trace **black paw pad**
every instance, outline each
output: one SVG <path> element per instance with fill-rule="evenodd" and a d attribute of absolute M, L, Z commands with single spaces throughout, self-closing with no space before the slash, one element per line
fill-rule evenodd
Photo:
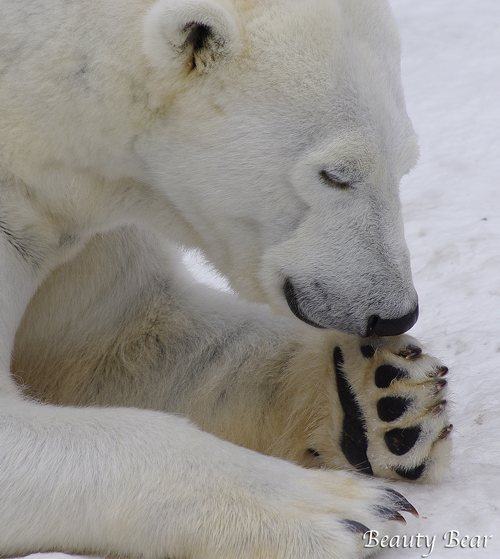
<path fill-rule="evenodd" d="M 362 354 L 365 358 L 369 359 L 373 358 L 373 357 L 375 353 L 375 349 L 373 346 L 369 345 L 362 345 L 360 349 Z"/>
<path fill-rule="evenodd" d="M 341 437 L 341 448 L 348 461 L 360 471 L 367 474 L 373 475 L 373 471 L 367 457 L 367 452 L 368 444 L 364 418 L 358 403 L 352 390 L 343 372 L 344 358 L 340 348 L 336 347 L 334 351 L 334 361 L 339 399 L 345 415 Z"/>
<path fill-rule="evenodd" d="M 397 368 L 389 364 L 384 364 L 377 368 L 375 375 L 375 383 L 378 388 L 388 388 L 393 380 L 400 380 L 407 377 L 406 371 Z"/>
<path fill-rule="evenodd" d="M 419 479 L 422 475 L 425 469 L 425 462 L 412 469 L 394 468 L 395 472 L 402 477 L 411 481 L 415 481 Z"/>
<path fill-rule="evenodd" d="M 401 429 L 397 428 L 389 431 L 385 434 L 385 441 L 390 451 L 396 455 L 401 456 L 410 451 L 418 440 L 421 430 L 421 426 L 412 427 Z"/>
<path fill-rule="evenodd" d="M 379 400 L 377 404 L 377 411 L 380 419 L 385 422 L 391 422 L 402 416 L 412 404 L 412 400 L 404 397 L 384 397 Z"/>

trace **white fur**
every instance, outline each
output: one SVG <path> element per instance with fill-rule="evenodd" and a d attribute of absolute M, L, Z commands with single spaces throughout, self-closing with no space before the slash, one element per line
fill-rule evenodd
<path fill-rule="evenodd" d="M 416 305 L 396 188 L 416 157 L 414 134 L 406 114 L 399 79 L 399 45 L 388 8 L 383 0 L 219 0 L 114 0 L 70 2 L 59 0 L 2 0 L 0 7 L 0 483 L 0 555 L 50 550 L 135 557 L 341 559 L 366 556 L 361 539 L 341 522 L 346 519 L 377 526 L 375 507 L 388 497 L 376 484 L 339 472 L 313 471 L 239 447 L 203 432 L 175 415 L 129 408 L 79 408 L 36 403 L 36 399 L 67 404 L 128 405 L 183 412 L 223 437 L 234 422 L 268 420 L 261 439 L 247 444 L 268 451 L 265 435 L 279 431 L 282 415 L 271 410 L 269 384 L 248 384 L 248 407 L 241 398 L 216 419 L 211 399 L 222 375 L 226 392 L 235 386 L 245 394 L 244 376 L 234 383 L 230 374 L 244 369 L 244 357 L 267 372 L 291 371 L 291 380 L 309 368 L 323 379 L 329 376 L 332 344 L 346 337 L 316 332 L 293 319 L 281 291 L 284 278 L 292 278 L 304 299 L 304 309 L 326 326 L 361 335 L 371 314 L 397 319 Z M 267 307 L 247 305 L 191 285 L 172 253 L 159 250 L 155 237 L 144 228 L 183 246 L 200 248 L 243 298 L 270 305 L 284 317 L 274 316 Z M 212 342 L 246 328 L 249 336 L 229 354 L 210 353 L 216 362 L 198 393 L 195 381 L 210 361 L 202 350 Z M 212 29 L 198 49 L 186 42 L 191 22 Z M 319 173 L 324 170 L 353 185 L 346 191 L 324 184 Z M 332 423 L 341 423 L 340 406 L 333 395 Z M 341 454 L 332 452 L 332 465 L 347 466 Z M 158 369 L 159 358 L 171 360 L 171 369 Z M 16 384 L 8 371 L 12 350 Z M 153 336 L 159 323 L 166 338 Z M 21 400 L 21 390 L 34 398 Z"/>

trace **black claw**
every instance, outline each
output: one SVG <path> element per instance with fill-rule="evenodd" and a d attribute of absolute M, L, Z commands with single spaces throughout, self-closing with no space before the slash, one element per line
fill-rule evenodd
<path fill-rule="evenodd" d="M 373 346 L 369 345 L 362 345 L 360 349 L 362 354 L 365 358 L 369 359 L 373 358 L 373 357 L 375 353 L 375 349 Z"/>
<path fill-rule="evenodd" d="M 432 415 L 436 416 L 440 414 L 445 409 L 447 402 L 446 400 L 442 400 L 434 407 L 432 411 L 431 410 Z"/>
<path fill-rule="evenodd" d="M 388 448 L 393 454 L 401 456 L 410 451 L 418 440 L 421 430 L 421 426 L 416 426 L 407 428 L 402 429 L 398 428 L 387 431 L 384 438 Z"/>
<path fill-rule="evenodd" d="M 389 364 L 384 364 L 377 368 L 375 375 L 375 383 L 378 388 L 388 388 L 391 384 L 393 380 L 400 380 L 409 376 L 406 371 L 397 368 Z"/>
<path fill-rule="evenodd" d="M 390 496 L 391 500 L 391 504 L 396 510 L 409 513 L 416 517 L 419 516 L 417 511 L 413 505 L 401 494 L 397 491 L 391 488 L 385 488 L 385 490 Z"/>
<path fill-rule="evenodd" d="M 387 507 L 381 506 L 376 506 L 375 509 L 378 516 L 384 520 L 395 521 L 406 523 L 405 518 L 397 511 L 393 509 Z"/>
<path fill-rule="evenodd" d="M 453 427 L 452 423 L 442 430 L 438 438 L 438 440 L 444 440 L 448 438 L 452 431 Z"/>
<path fill-rule="evenodd" d="M 445 366 L 439 366 L 430 373 L 431 376 L 439 377 L 443 377 L 447 375 L 449 371 L 449 369 Z"/>
<path fill-rule="evenodd" d="M 390 422 L 394 421 L 403 415 L 408 410 L 412 403 L 412 399 L 401 397 L 384 397 L 379 400 L 377 404 L 377 411 L 380 419 L 385 422 Z"/>
<path fill-rule="evenodd" d="M 343 428 L 341 436 L 341 449 L 348 461 L 360 471 L 369 475 L 373 475 L 373 471 L 370 464 L 367 456 L 368 442 L 367 438 L 364 418 L 362 412 L 350 386 L 343 372 L 344 358 L 340 348 L 336 347 L 334 351 L 334 361 L 339 399 L 345 415 L 343 423 Z"/>
<path fill-rule="evenodd" d="M 352 520 L 347 520 L 347 519 L 342 521 L 343 524 L 353 533 L 366 534 L 364 533 L 370 532 L 370 529 L 364 525 L 356 521 Z"/>
<path fill-rule="evenodd" d="M 433 394 L 437 394 L 443 390 L 447 384 L 447 381 L 443 379 L 437 382 L 433 390 Z"/>
<path fill-rule="evenodd" d="M 416 346 L 412 345 L 408 345 L 407 347 L 401 350 L 398 354 L 398 355 L 407 359 L 411 359 L 417 357 L 422 354 L 422 349 Z"/>
<path fill-rule="evenodd" d="M 411 481 L 415 481 L 419 479 L 422 475 L 424 471 L 426 465 L 425 462 L 412 469 L 394 468 L 395 472 L 402 477 Z"/>

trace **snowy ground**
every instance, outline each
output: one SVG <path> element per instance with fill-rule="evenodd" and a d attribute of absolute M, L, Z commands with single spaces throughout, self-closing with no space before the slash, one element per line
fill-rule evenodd
<path fill-rule="evenodd" d="M 500 555 L 500 438 L 496 431 L 500 426 L 500 3 L 496 0 L 391 0 L 401 31 L 404 48 L 403 75 L 409 111 L 421 140 L 421 159 L 419 165 L 403 182 L 402 190 L 407 240 L 411 251 L 415 283 L 420 296 L 421 318 L 411 333 L 426 343 L 427 348 L 449 365 L 452 391 L 455 455 L 449 475 L 442 485 L 429 487 L 400 483 L 398 487 L 420 511 L 420 519 L 409 518 L 405 534 L 435 538 L 430 557 L 434 559 L 498 559 Z M 421 547 L 387 549 L 379 555 L 380 559 L 420 558 L 431 551 L 421 537 Z M 448 541 L 442 538 L 450 529 L 460 533 L 460 538 L 481 536 L 481 548 L 444 548 Z M 61 554 L 44 554 L 43 559 L 60 559 Z M 484 536 L 492 536 L 484 549 Z"/>
<path fill-rule="evenodd" d="M 426 343 L 427 347 L 450 366 L 454 406 L 453 412 L 455 455 L 448 479 L 439 487 L 405 487 L 404 492 L 421 512 L 421 520 L 408 520 L 408 533 L 436 536 L 433 559 L 498 559 L 500 555 L 500 438 L 496 430 L 500 427 L 500 54 L 500 4 L 494 0 L 391 0 L 401 31 L 404 45 L 403 76 L 409 112 L 421 141 L 421 159 L 419 165 L 402 183 L 402 192 L 407 238 L 410 249 L 415 282 L 421 301 L 421 318 L 411 333 Z M 462 536 L 493 536 L 485 548 L 445 548 L 444 534 L 450 530 L 459 531 Z M 420 557 L 424 553 L 414 550 L 387 550 L 380 557 L 398 559 Z"/>

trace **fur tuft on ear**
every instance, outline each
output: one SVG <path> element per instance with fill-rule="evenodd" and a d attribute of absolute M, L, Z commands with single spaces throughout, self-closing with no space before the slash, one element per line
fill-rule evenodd
<path fill-rule="evenodd" d="M 220 61 L 236 54 L 240 47 L 240 33 L 230 6 L 223 7 L 219 1 L 211 0 L 158 0 L 147 13 L 144 24 L 144 48 L 146 54 L 157 69 L 165 73 L 186 74 L 192 71 L 204 72 L 212 68 Z"/>

